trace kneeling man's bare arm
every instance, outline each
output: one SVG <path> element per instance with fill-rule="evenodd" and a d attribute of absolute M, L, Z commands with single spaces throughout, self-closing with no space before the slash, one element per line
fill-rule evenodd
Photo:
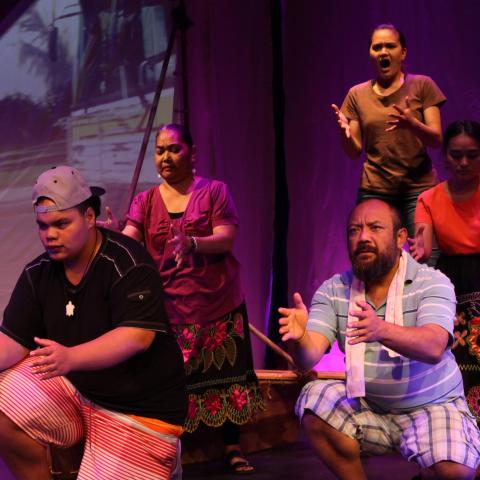
<path fill-rule="evenodd" d="M 346 334 L 348 341 L 352 345 L 363 342 L 378 342 L 404 356 L 413 359 L 428 363 L 438 363 L 448 345 L 449 333 L 442 327 L 434 323 L 410 327 L 397 325 L 385 321 L 379 318 L 372 307 L 364 301 L 358 301 L 357 305 L 360 310 L 349 311 L 350 315 L 358 319 L 347 325 L 349 329 Z"/>
<path fill-rule="evenodd" d="M 42 379 L 46 379 L 66 374 L 73 371 L 97 370 L 112 367 L 134 356 L 147 350 L 155 338 L 156 332 L 140 328 L 128 327 L 118 327 L 97 338 L 88 342 L 71 347 L 67 347 L 48 339 L 35 338 L 36 343 L 42 348 L 33 351 L 29 354 L 37 359 L 34 361 L 35 373 L 41 375 Z"/>
<path fill-rule="evenodd" d="M 19 343 L 14 340 L 10 337 L 2 332 L 0 332 L 0 371 L 7 369 L 24 358 L 24 357 L 28 355 L 29 350 Z"/>

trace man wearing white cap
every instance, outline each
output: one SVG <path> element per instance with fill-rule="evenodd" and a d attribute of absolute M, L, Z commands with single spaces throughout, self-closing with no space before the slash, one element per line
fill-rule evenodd
<path fill-rule="evenodd" d="M 455 314 L 455 296 L 451 282 L 440 272 L 419 263 L 401 249 L 406 240 L 406 229 L 402 227 L 399 212 L 382 200 L 367 200 L 356 206 L 350 215 L 347 228 L 347 238 L 352 270 L 326 280 L 314 295 L 309 314 L 298 293 L 294 295 L 295 308 L 281 308 L 280 332 L 284 341 L 290 341 L 297 361 L 302 368 L 313 368 L 336 338 L 346 357 L 346 382 L 340 380 L 314 381 L 304 386 L 295 408 L 317 453 L 339 479 L 366 479 L 359 454 L 378 454 L 396 451 L 421 467 L 421 478 L 472 480 L 480 460 L 480 433 L 465 401 L 461 375 L 450 348 L 453 341 L 453 325 Z"/>
<path fill-rule="evenodd" d="M 178 465 L 179 441 L 187 405 L 183 373 L 183 358 L 170 330 L 163 304 L 161 283 L 153 261 L 140 244 L 120 234 L 96 227 L 96 217 L 100 210 L 101 188 L 88 186 L 78 170 L 68 166 L 58 166 L 40 175 L 33 189 L 33 201 L 40 239 L 46 251 L 25 267 L 14 289 L 0 329 L 0 455 L 17 479 L 50 479 L 46 448 L 49 444 L 65 448 L 85 439 L 85 449 L 78 479 L 117 480 L 170 478 Z"/>

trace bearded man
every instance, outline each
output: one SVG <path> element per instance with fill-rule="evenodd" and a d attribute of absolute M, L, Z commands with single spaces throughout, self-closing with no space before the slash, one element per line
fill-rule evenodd
<path fill-rule="evenodd" d="M 280 331 L 283 340 L 292 344 L 293 353 L 298 365 L 305 370 L 312 369 L 336 339 L 346 358 L 346 380 L 316 380 L 305 385 L 297 402 L 296 411 L 317 454 L 339 479 L 366 479 L 361 460 L 361 454 L 379 454 L 397 451 L 420 467 L 420 478 L 451 479 L 473 479 L 480 460 L 480 433 L 465 401 L 461 375 L 450 349 L 452 343 L 455 312 L 455 293 L 450 281 L 440 272 L 418 263 L 402 249 L 407 237 L 406 229 L 402 227 L 399 213 L 389 204 L 376 199 L 362 202 L 353 209 L 348 219 L 347 238 L 352 270 L 325 281 L 314 295 L 309 314 L 298 292 L 294 296 L 294 308 L 281 308 Z"/>

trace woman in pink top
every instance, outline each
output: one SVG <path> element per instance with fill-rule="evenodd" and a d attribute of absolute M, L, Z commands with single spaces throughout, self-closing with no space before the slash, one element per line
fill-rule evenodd
<path fill-rule="evenodd" d="M 161 184 L 137 195 L 131 206 L 123 233 L 143 242 L 156 263 L 163 282 L 166 308 L 183 355 L 188 380 L 189 408 L 185 429 L 192 433 L 202 422 L 211 427 L 222 427 L 227 465 L 235 474 L 252 473 L 253 469 L 240 451 L 238 426 L 249 421 L 255 411 L 264 408 L 253 366 L 247 316 L 240 280 L 239 265 L 232 253 L 238 222 L 236 210 L 226 185 L 221 182 L 195 176 L 194 167 L 196 148 L 187 129 L 181 125 L 171 124 L 163 127 L 156 136 L 155 162 L 159 174 L 163 180 Z"/>
<path fill-rule="evenodd" d="M 480 124 L 474 121 L 458 121 L 449 125 L 444 134 L 444 150 L 449 177 L 447 181 L 443 182 L 421 194 L 418 201 L 415 214 L 416 236 L 410 241 L 410 249 L 414 258 L 419 261 L 427 261 L 432 251 L 432 235 L 435 235 L 442 253 L 436 267 L 445 273 L 454 284 L 457 297 L 457 311 L 454 334 L 455 338 L 452 348 L 463 375 L 465 391 L 469 406 L 480 424 L 480 274 Z"/>

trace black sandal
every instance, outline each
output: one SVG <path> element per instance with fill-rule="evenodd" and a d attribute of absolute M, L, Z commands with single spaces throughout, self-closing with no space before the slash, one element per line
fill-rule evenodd
<path fill-rule="evenodd" d="M 227 470 L 231 473 L 238 475 L 249 475 L 255 473 L 255 467 L 249 463 L 242 452 L 238 450 L 233 450 L 225 454 L 225 462 Z M 243 460 L 238 460 L 232 463 L 233 457 L 239 457 Z"/>

